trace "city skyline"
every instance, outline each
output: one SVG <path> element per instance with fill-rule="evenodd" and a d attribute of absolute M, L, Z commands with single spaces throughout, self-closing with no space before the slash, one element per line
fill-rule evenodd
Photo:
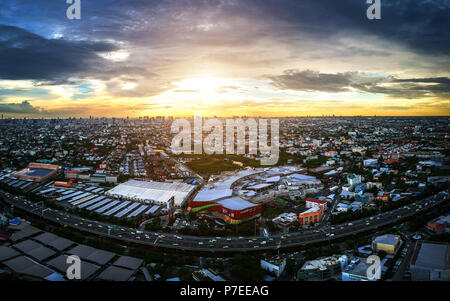
<path fill-rule="evenodd" d="M 82 1 L 80 21 L 66 19 L 66 2 L 42 1 L 38 4 L 28 1 L 16 1 L 2 4 L 0 19 L 0 111 L 6 118 L 109 117 L 169 116 L 184 117 L 199 112 L 204 116 L 298 117 L 309 116 L 448 116 L 450 111 L 450 39 L 448 34 L 450 5 L 448 1 L 382 1 L 382 20 L 368 20 L 366 16 L 366 1 L 293 1 L 134 1 L 106 1 L 94 3 Z"/>

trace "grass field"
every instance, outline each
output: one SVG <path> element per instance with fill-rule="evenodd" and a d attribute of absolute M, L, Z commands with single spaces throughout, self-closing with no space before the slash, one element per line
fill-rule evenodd
<path fill-rule="evenodd" d="M 232 155 L 184 155 L 181 157 L 196 159 L 185 164 L 194 171 L 202 175 L 208 176 L 212 174 L 218 174 L 225 171 L 232 171 L 247 167 L 258 167 L 260 166 L 258 161 L 246 158 L 242 156 Z M 234 163 L 238 162 L 242 163 L 242 166 L 239 164 Z"/>

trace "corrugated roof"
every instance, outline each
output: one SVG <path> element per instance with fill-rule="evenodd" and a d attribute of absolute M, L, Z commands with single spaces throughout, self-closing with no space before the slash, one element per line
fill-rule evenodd
<path fill-rule="evenodd" d="M 230 198 L 219 201 L 217 203 L 222 205 L 224 207 L 233 210 L 242 210 L 253 207 L 258 206 L 239 197 L 232 197 L 234 198 Z"/>
<path fill-rule="evenodd" d="M 131 180 L 127 182 L 119 185 L 107 192 L 107 195 L 122 197 L 138 200 L 147 201 L 154 201 L 164 203 L 168 202 L 173 196 L 175 199 L 175 205 L 179 206 L 184 202 L 186 198 L 195 188 L 195 186 L 184 183 L 175 183 L 153 182 Z"/>

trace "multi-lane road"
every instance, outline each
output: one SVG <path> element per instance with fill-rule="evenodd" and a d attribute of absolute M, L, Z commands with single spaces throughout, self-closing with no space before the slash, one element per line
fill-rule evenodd
<path fill-rule="evenodd" d="M 76 230 L 127 242 L 155 247 L 187 251 L 214 252 L 233 252 L 274 250 L 330 241 L 336 239 L 379 228 L 388 225 L 397 223 L 406 218 L 423 213 L 423 212 L 448 200 L 448 190 L 400 208 L 371 217 L 340 225 L 330 226 L 299 232 L 273 235 L 269 238 L 261 237 L 199 237 L 142 231 L 86 219 L 69 214 L 65 212 L 47 208 L 42 204 L 38 204 L 30 201 L 21 196 L 16 196 L 0 190 L 0 195 L 6 203 L 53 222 Z"/>

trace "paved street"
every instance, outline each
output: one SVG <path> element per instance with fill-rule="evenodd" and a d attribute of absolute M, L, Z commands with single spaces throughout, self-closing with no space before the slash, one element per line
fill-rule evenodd
<path fill-rule="evenodd" d="M 191 251 L 226 252 L 272 250 L 283 248 L 299 246 L 328 241 L 379 228 L 386 225 L 393 224 L 402 219 L 419 214 L 447 200 L 447 195 L 441 193 L 394 210 L 371 217 L 336 226 L 326 226 L 322 228 L 293 233 L 273 235 L 268 239 L 260 236 L 252 237 L 205 237 L 185 236 L 166 233 L 159 233 L 137 230 L 86 219 L 56 210 L 46 208 L 42 205 L 31 202 L 20 196 L 15 196 L 0 190 L 0 194 L 7 203 L 52 221 L 78 230 L 129 242 L 158 247 Z"/>

